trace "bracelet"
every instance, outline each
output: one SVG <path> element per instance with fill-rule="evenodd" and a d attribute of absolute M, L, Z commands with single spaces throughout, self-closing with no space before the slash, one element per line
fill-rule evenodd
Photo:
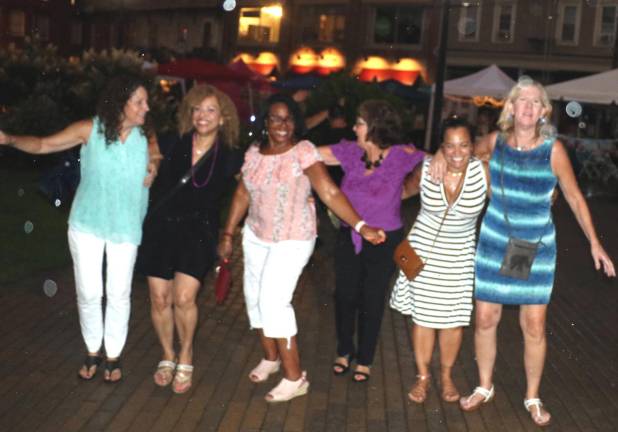
<path fill-rule="evenodd" d="M 228 232 L 224 232 L 220 235 L 223 237 L 228 237 L 233 238 L 233 234 Z"/>
<path fill-rule="evenodd" d="M 162 160 L 164 158 L 162 154 L 160 153 L 156 154 L 154 154 L 149 156 L 149 160 L 152 161 Z"/>
<path fill-rule="evenodd" d="M 362 228 L 362 227 L 366 225 L 366 222 L 363 220 L 361 220 L 355 224 L 354 229 L 357 233 L 360 233 L 360 231 Z"/>

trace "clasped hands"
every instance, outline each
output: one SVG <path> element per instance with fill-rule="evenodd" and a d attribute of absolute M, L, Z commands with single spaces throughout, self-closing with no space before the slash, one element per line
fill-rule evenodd
<path fill-rule="evenodd" d="M 372 227 L 367 225 L 363 225 L 359 232 L 359 233 L 364 239 L 374 245 L 382 244 L 386 239 L 386 234 L 383 229 L 379 228 Z"/>

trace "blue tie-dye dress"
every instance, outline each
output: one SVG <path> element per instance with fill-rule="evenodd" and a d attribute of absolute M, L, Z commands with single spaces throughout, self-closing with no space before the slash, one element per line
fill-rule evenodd
<path fill-rule="evenodd" d="M 551 216 L 551 196 L 556 184 L 556 178 L 551 169 L 551 152 L 554 139 L 549 137 L 539 146 L 529 151 L 519 151 L 508 146 L 502 135 L 498 135 L 495 148 L 489 165 L 490 169 L 492 196 L 481 226 L 475 261 L 475 299 L 502 304 L 548 304 L 553 287 L 556 256 L 555 231 Z M 509 236 L 509 228 L 504 217 L 505 201 L 508 207 L 508 216 L 511 236 L 534 242 L 542 240 L 527 280 L 516 279 L 499 274 Z M 504 196 L 501 187 L 501 166 L 504 161 Z"/>

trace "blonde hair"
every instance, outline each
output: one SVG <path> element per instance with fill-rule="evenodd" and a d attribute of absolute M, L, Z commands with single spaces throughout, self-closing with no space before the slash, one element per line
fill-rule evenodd
<path fill-rule="evenodd" d="M 177 116 L 179 133 L 183 135 L 193 129 L 192 114 L 192 107 L 201 104 L 204 99 L 213 96 L 217 99 L 221 112 L 223 123 L 220 129 L 223 139 L 225 145 L 229 147 L 234 148 L 238 146 L 239 132 L 239 120 L 236 108 L 229 96 L 211 85 L 205 84 L 201 84 L 193 87 L 184 97 L 180 105 Z"/>
<path fill-rule="evenodd" d="M 537 122 L 536 131 L 537 135 L 549 136 L 556 133 L 550 122 L 552 111 L 552 106 L 547 93 L 542 84 L 527 76 L 521 76 L 516 84 L 510 90 L 505 100 L 505 104 L 501 112 L 497 123 L 500 129 L 504 133 L 512 133 L 514 125 L 512 110 L 512 106 L 524 88 L 535 87 L 539 90 L 541 97 L 541 102 L 545 111 L 543 117 L 544 121 Z"/>

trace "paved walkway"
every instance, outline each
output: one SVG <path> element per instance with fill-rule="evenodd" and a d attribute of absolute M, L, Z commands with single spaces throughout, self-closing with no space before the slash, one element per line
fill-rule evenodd
<path fill-rule="evenodd" d="M 506 308 L 500 329 L 499 352 L 496 367 L 496 400 L 477 413 L 463 414 L 455 404 L 442 403 L 437 394 L 435 380 L 428 401 L 423 405 L 410 404 L 405 395 L 415 376 L 407 324 L 398 313 L 386 312 L 376 361 L 368 385 L 352 383 L 349 377 L 334 377 L 329 369 L 334 355 L 332 243 L 332 231 L 323 227 L 325 243 L 319 248 L 300 281 L 295 301 L 300 330 L 299 338 L 303 367 L 308 370 L 311 387 L 309 395 L 285 404 L 267 405 L 262 397 L 276 382 L 275 378 L 262 385 L 254 385 L 245 377 L 262 356 L 255 335 L 248 330 L 240 285 L 242 265 L 237 254 L 234 270 L 234 285 L 230 298 L 223 306 L 215 306 L 209 278 L 199 297 L 200 319 L 196 340 L 194 388 L 182 397 L 154 385 L 150 376 L 159 358 L 159 349 L 150 321 L 146 287 L 142 279 L 135 282 L 130 332 L 123 359 L 125 379 L 117 385 L 104 385 L 100 373 L 93 382 L 83 382 L 75 376 L 83 355 L 70 268 L 35 276 L 17 284 L 0 287 L 0 430 L 5 431 L 410 431 L 537 431 L 523 408 L 524 376 L 522 368 L 522 346 L 516 308 Z M 617 431 L 618 425 L 618 284 L 593 271 L 588 245 L 563 201 L 555 205 L 560 244 L 556 286 L 548 319 L 548 359 L 541 392 L 556 421 L 547 431 Z M 611 255 L 618 261 L 618 202 L 596 201 L 591 203 L 597 226 Z M 477 384 L 471 327 L 465 331 L 462 351 L 455 369 L 455 381 L 463 393 Z M 52 297 L 45 296 L 43 286 L 47 279 L 58 283 L 58 293 Z M 439 371 L 439 364 L 433 364 L 434 373 Z"/>

